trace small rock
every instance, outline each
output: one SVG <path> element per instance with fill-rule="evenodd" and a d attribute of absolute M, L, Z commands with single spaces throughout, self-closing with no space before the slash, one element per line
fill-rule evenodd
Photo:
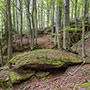
<path fill-rule="evenodd" d="M 48 72 L 38 72 L 34 75 L 36 75 L 36 77 L 41 78 L 39 79 L 46 77 L 51 73 Z"/>

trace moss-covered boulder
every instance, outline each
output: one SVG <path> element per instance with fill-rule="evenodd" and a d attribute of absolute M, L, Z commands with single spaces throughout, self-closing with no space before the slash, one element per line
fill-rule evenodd
<path fill-rule="evenodd" d="M 12 58 L 12 59 L 8 62 L 12 64 L 13 67 L 15 65 L 19 67 L 24 67 L 25 69 L 25 67 L 29 68 L 42 69 L 46 69 L 57 68 L 67 65 L 80 63 L 83 61 L 79 58 L 81 57 L 76 56 L 73 54 L 68 52 L 68 53 L 64 51 L 55 50 L 47 49 L 40 49 L 42 50 L 38 50 L 27 52 L 23 54 L 18 55 Z"/>
<path fill-rule="evenodd" d="M 10 81 L 12 84 L 17 83 L 21 83 L 19 82 L 26 80 L 31 78 L 29 77 L 32 77 L 35 73 L 35 71 L 30 70 L 28 71 L 23 71 L 19 72 L 15 71 L 10 71 L 9 74 Z"/>
<path fill-rule="evenodd" d="M 48 76 L 50 73 L 48 72 L 38 72 L 34 75 L 36 75 L 36 77 L 41 79 Z"/>
<path fill-rule="evenodd" d="M 8 75 L 9 69 L 8 71 L 8 66 L 3 66 L 5 67 L 1 67 L 0 70 L 0 86 L 3 90 L 7 90 L 4 88 L 7 88 L 9 85 L 9 79 Z"/>
<path fill-rule="evenodd" d="M 35 75 L 35 71 L 34 71 L 30 69 L 29 70 L 27 69 L 28 70 L 19 69 L 15 69 L 9 70 L 7 67 L 7 66 L 0 68 L 0 87 L 4 88 L 7 88 L 11 86 L 9 85 L 16 83 L 20 83 L 22 81 L 29 79 L 34 75 Z M 5 90 L 6 90 L 7 89 L 5 89 Z"/>

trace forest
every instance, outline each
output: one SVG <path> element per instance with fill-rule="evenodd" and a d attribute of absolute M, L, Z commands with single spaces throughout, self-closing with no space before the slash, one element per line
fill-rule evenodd
<path fill-rule="evenodd" d="M 90 0 L 0 0 L 0 90 L 90 90 Z"/>

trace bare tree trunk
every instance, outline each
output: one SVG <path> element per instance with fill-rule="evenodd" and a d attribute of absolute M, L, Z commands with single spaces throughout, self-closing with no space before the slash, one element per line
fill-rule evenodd
<path fill-rule="evenodd" d="M 26 6 L 26 11 L 28 24 L 28 36 L 30 41 L 31 39 L 31 46 L 30 44 L 31 51 L 33 49 L 33 45 L 32 36 L 31 24 L 30 15 L 30 11 L 29 7 L 30 3 L 30 0 L 25 0 L 26 4 L 25 2 Z"/>
<path fill-rule="evenodd" d="M 69 49 L 70 45 L 69 47 L 70 40 L 69 42 L 69 31 L 65 29 L 67 29 L 67 26 L 69 26 L 69 0 L 64 0 L 64 25 L 63 38 L 63 49 L 66 49 L 64 50 Z"/>
<path fill-rule="evenodd" d="M 77 28 L 77 1 L 79 0 L 75 0 L 75 28 Z"/>
<path fill-rule="evenodd" d="M 17 32 L 19 32 L 18 23 L 18 10 L 16 8 L 16 22 L 17 28 L 16 26 Z M 16 7 L 18 7 L 18 1 L 16 0 Z"/>
<path fill-rule="evenodd" d="M 55 7 L 54 0 L 52 0 L 52 8 L 51 6 L 52 10 L 51 21 L 51 25 L 52 23 L 51 27 L 52 26 L 51 32 L 54 33 L 54 13 Z"/>
<path fill-rule="evenodd" d="M 41 28 L 40 25 L 41 24 L 40 21 L 40 6 L 38 2 L 38 28 L 40 29 Z"/>
<path fill-rule="evenodd" d="M 71 17 L 73 20 L 73 16 L 74 12 L 73 14 L 74 8 L 74 4 L 73 0 L 71 0 L 72 4 L 72 8 Z"/>
<path fill-rule="evenodd" d="M 49 27 L 49 19 L 50 15 L 49 17 L 50 12 L 49 7 L 49 1 L 47 1 L 47 27 Z"/>
<path fill-rule="evenodd" d="M 13 27 L 15 31 L 15 9 L 13 4 Z M 13 0 L 13 3 L 15 3 L 15 0 Z"/>
<path fill-rule="evenodd" d="M 43 28 L 43 0 L 41 2 L 41 28 Z"/>
<path fill-rule="evenodd" d="M 80 7 L 79 5 L 78 11 L 78 15 L 77 16 L 79 20 L 80 14 Z"/>
<path fill-rule="evenodd" d="M 90 0 L 89 1 L 89 5 L 88 16 L 88 20 L 90 24 Z"/>
<path fill-rule="evenodd" d="M 6 0 L 6 4 L 7 14 L 8 26 L 8 59 L 9 61 L 12 57 L 12 26 L 11 13 L 11 2 L 10 4 L 11 0 Z"/>
<path fill-rule="evenodd" d="M 85 38 L 84 40 L 85 34 L 85 24 L 86 16 L 86 12 L 87 0 L 84 0 L 84 5 L 83 10 L 84 12 L 82 25 L 82 58 L 86 57 L 85 56 Z"/>
<path fill-rule="evenodd" d="M 3 62 L 3 57 L 2 46 L 2 41 L 0 37 L 0 53 L 1 61 L 1 65 L 2 67 L 4 63 Z"/>
<path fill-rule="evenodd" d="M 22 0 L 19 0 L 20 4 L 20 43 L 21 49 L 23 44 L 22 39 L 22 33 L 23 27 L 23 23 L 22 10 Z"/>
<path fill-rule="evenodd" d="M 35 8 L 35 33 L 36 43 L 37 45 L 37 43 L 38 31 L 37 33 L 38 28 L 37 17 L 37 0 L 35 0 L 35 4 L 34 2 L 35 6 L 34 4 Z"/>
<path fill-rule="evenodd" d="M 56 27 L 57 37 L 58 49 L 60 49 L 60 34 L 61 24 L 61 20 L 62 10 L 62 6 L 59 6 L 63 4 L 62 3 L 61 1 L 58 1 L 57 9 L 56 18 Z"/>

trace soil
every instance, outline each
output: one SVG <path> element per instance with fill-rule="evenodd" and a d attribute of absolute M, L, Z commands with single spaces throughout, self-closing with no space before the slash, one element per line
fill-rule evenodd
<path fill-rule="evenodd" d="M 85 64 L 87 65 L 83 65 L 74 75 L 69 74 L 72 73 L 78 68 L 77 64 L 76 66 L 71 66 L 67 69 L 66 69 L 64 73 L 64 69 L 62 70 L 56 70 L 51 73 L 48 77 L 41 79 L 37 79 L 39 78 L 31 77 L 33 78 L 29 80 L 21 83 L 22 84 L 17 85 L 14 85 L 12 89 L 13 90 L 71 90 L 70 88 L 64 88 L 67 87 L 76 86 L 74 85 L 79 84 L 85 82 L 90 79 L 90 70 L 87 72 L 86 72 L 89 67 L 90 69 L 90 64 Z M 89 87 L 85 87 L 85 88 L 78 87 L 77 90 L 85 90 L 87 88 L 89 90 L 90 90 L 90 85 Z M 74 90 L 75 90 L 75 88 L 71 89 Z"/>

